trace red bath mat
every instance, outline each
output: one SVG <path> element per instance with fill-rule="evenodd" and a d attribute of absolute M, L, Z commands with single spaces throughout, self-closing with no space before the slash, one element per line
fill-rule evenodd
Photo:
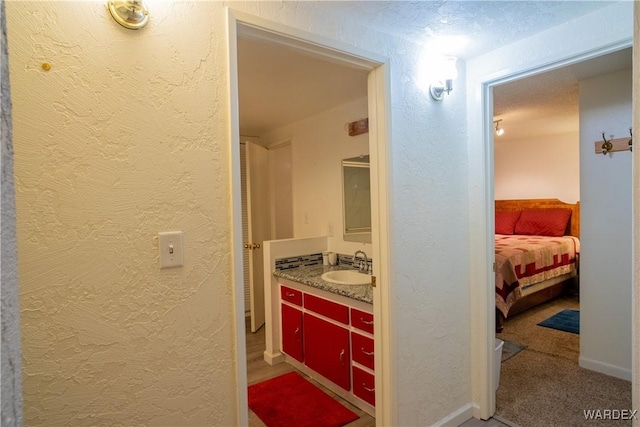
<path fill-rule="evenodd" d="M 305 426 L 312 427 L 337 427 L 342 426 L 359 418 L 359 416 L 342 405 L 296 372 L 292 372 L 248 387 L 249 408 L 269 427 L 301 427 Z"/>

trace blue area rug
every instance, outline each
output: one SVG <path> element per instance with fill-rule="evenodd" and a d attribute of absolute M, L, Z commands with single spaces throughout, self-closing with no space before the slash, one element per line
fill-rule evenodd
<path fill-rule="evenodd" d="M 580 325 L 579 318 L 579 310 L 566 309 L 537 324 L 540 326 L 555 329 L 572 333 L 579 334 Z"/>

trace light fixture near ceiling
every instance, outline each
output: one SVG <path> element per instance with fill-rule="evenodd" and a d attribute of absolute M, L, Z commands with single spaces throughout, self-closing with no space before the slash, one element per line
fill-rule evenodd
<path fill-rule="evenodd" d="M 429 91 L 433 100 L 438 101 L 442 101 L 445 93 L 449 94 L 453 88 L 452 82 L 457 76 L 457 68 L 456 66 L 457 58 L 453 57 L 445 57 L 435 63 L 434 64 L 435 70 L 434 74 L 435 78 L 430 85 Z"/>
<path fill-rule="evenodd" d="M 504 134 L 504 129 L 499 127 L 499 123 L 503 120 L 501 119 L 497 120 L 496 119 L 493 123 L 495 124 L 495 134 L 498 136 L 500 136 Z"/>
<path fill-rule="evenodd" d="M 442 101 L 445 93 L 448 95 L 453 88 L 452 83 L 452 79 L 446 79 L 443 81 L 439 81 L 436 83 L 431 84 L 430 89 L 430 93 L 432 97 L 435 101 Z"/>
<path fill-rule="evenodd" d="M 112 16 L 117 23 L 128 29 L 139 29 L 145 26 L 148 21 L 149 12 L 143 0 L 109 0 L 108 4 L 108 8 Z"/>

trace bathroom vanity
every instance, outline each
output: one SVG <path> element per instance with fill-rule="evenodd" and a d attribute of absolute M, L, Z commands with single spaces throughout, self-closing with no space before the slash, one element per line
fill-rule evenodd
<path fill-rule="evenodd" d="M 326 267 L 315 266 L 313 267 L 275 272 L 279 283 L 281 331 L 281 348 L 285 356 L 285 361 L 308 375 L 346 400 L 373 416 L 375 411 L 374 341 L 373 336 L 374 326 L 371 285 L 343 285 L 331 283 L 322 280 L 321 276 Z"/>

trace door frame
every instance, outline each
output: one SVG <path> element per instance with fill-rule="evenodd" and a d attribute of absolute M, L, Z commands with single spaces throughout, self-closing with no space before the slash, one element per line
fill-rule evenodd
<path fill-rule="evenodd" d="M 394 342 L 390 332 L 393 321 L 391 282 L 390 243 L 389 237 L 390 163 L 390 115 L 390 60 L 383 56 L 331 39 L 293 28 L 226 7 L 226 18 L 228 41 L 229 132 L 229 147 L 231 179 L 232 233 L 232 273 L 235 319 L 237 406 L 237 418 L 239 425 L 248 425 L 247 381 L 242 258 L 242 227 L 240 190 L 239 117 L 237 47 L 237 38 L 239 33 L 245 34 L 306 50 L 346 64 L 368 70 L 369 145 L 371 162 L 372 231 L 372 258 L 376 260 L 373 273 L 378 279 L 378 286 L 373 288 L 374 302 L 374 315 L 377 320 L 374 335 L 375 348 L 376 394 L 376 425 L 397 425 L 397 416 L 392 409 L 396 407 L 393 356 L 395 352 Z"/>
<path fill-rule="evenodd" d="M 246 204 L 246 223 L 248 240 L 243 243 L 247 245 L 253 245 L 257 242 L 259 247 L 249 246 L 243 253 L 243 268 L 245 255 L 249 262 L 250 312 L 251 333 L 257 332 L 266 323 L 264 269 L 264 249 L 261 243 L 266 240 L 272 240 L 271 195 L 270 191 L 274 187 L 270 184 L 269 149 L 246 139 L 240 143 L 240 150 L 245 150 L 245 187 L 241 189 L 245 192 Z M 262 212 L 257 219 L 254 215 L 256 211 L 256 201 L 263 207 L 264 201 L 269 213 L 264 227 L 260 227 L 259 222 L 264 219 Z M 251 175 L 258 172 L 254 166 L 255 154 L 263 156 L 266 164 L 259 167 L 259 171 L 265 175 L 259 174 L 257 180 Z M 260 199 L 262 195 L 258 191 L 258 198 L 254 189 L 256 181 L 267 190 L 266 200 Z M 258 264 L 259 274 L 255 273 Z M 246 280 L 243 280 L 243 285 L 246 285 Z M 254 237 L 258 233 L 258 240 Z"/>
<path fill-rule="evenodd" d="M 471 340 L 472 359 L 477 361 L 476 372 L 472 377 L 472 387 L 473 399 L 476 404 L 474 408 L 474 416 L 486 420 L 495 413 L 495 385 L 493 375 L 495 364 L 500 362 L 495 359 L 495 329 L 494 272 L 491 267 L 495 260 L 494 217 L 494 185 L 493 90 L 495 86 L 553 70 L 611 53 L 633 46 L 633 39 L 629 38 L 618 42 L 588 50 L 577 55 L 562 55 L 554 61 L 543 62 L 528 68 L 515 68 L 492 75 L 473 82 L 479 93 L 481 109 L 479 113 L 470 112 L 469 129 L 481 127 L 482 149 L 482 156 L 475 168 L 471 167 L 470 182 L 474 183 L 478 191 L 470 191 L 470 219 L 478 233 L 470 238 L 471 252 L 477 255 L 471 266 L 471 277 L 483 278 L 480 283 L 476 282 L 471 287 L 471 305 L 472 319 L 480 320 L 471 324 Z M 636 326 L 634 321 L 632 332 L 635 347 Z M 470 94 L 474 90 L 470 84 Z M 638 295 L 634 295 L 634 300 L 638 300 Z"/>

